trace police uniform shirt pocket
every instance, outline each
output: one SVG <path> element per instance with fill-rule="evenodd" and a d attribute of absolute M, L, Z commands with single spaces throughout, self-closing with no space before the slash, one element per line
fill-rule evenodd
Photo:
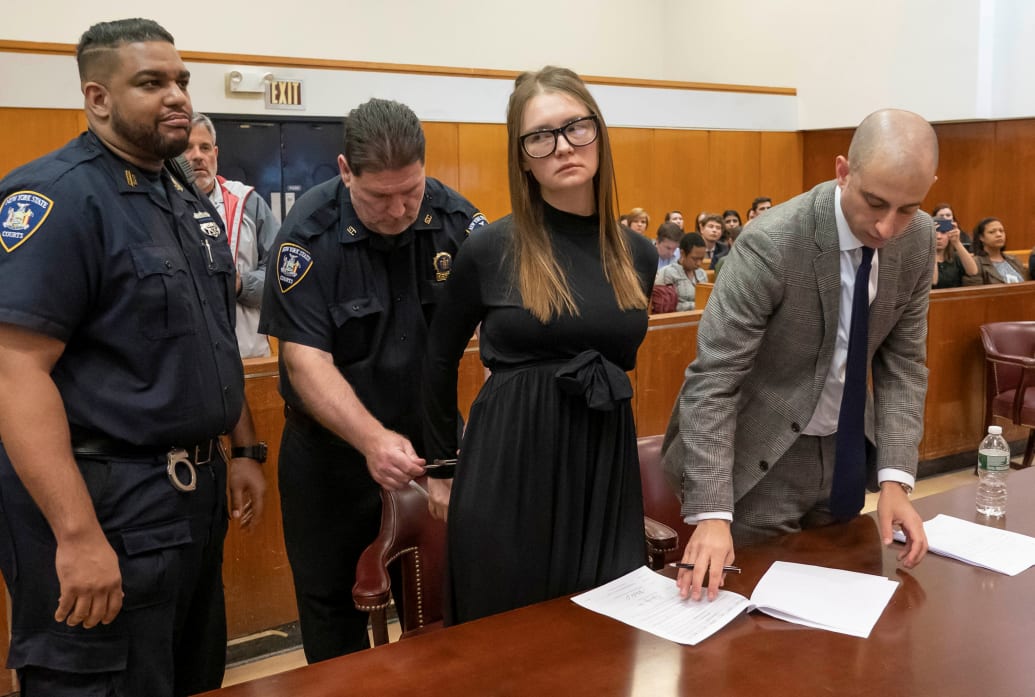
<path fill-rule="evenodd" d="M 421 282 L 419 292 L 422 305 L 437 305 L 442 301 L 445 285 L 444 281 L 425 280 Z"/>
<path fill-rule="evenodd" d="M 430 326 L 433 317 L 437 307 L 443 302 L 445 290 L 445 281 L 425 280 L 419 283 L 419 293 L 422 311 L 424 316 L 425 323 Z"/>
<path fill-rule="evenodd" d="M 374 345 L 383 316 L 383 305 L 377 297 L 347 299 L 329 306 L 330 315 L 335 327 L 334 355 L 336 363 L 350 363 L 369 355 Z"/>
<path fill-rule="evenodd" d="M 158 246 L 144 246 L 129 249 L 138 279 L 138 287 L 136 293 L 141 334 L 150 339 L 165 339 L 192 333 L 192 320 L 189 299 L 193 292 L 188 272 L 181 254 L 176 248 Z"/>
<path fill-rule="evenodd" d="M 122 530 L 120 534 L 125 554 L 120 558 L 124 596 L 123 610 L 131 610 L 174 601 L 179 582 L 180 568 L 179 548 L 193 542 L 188 519 L 178 519 L 146 527 Z"/>

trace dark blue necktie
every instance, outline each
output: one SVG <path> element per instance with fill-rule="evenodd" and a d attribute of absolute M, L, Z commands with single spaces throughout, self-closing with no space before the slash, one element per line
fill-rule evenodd
<path fill-rule="evenodd" d="M 865 493 L 865 437 L 864 424 L 867 389 L 867 345 L 869 302 L 869 281 L 873 248 L 863 247 L 861 260 L 855 279 L 843 394 L 840 408 L 836 438 L 835 464 L 829 506 L 831 512 L 837 519 L 846 520 L 857 515 L 863 506 Z"/>

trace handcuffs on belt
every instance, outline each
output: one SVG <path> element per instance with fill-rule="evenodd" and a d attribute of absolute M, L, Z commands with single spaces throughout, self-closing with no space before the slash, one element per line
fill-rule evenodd
<path fill-rule="evenodd" d="M 204 461 L 200 457 L 200 446 L 194 447 L 194 457 L 193 462 L 187 450 L 183 448 L 171 448 L 167 454 L 167 474 L 173 487 L 182 492 L 191 492 L 197 489 L 197 473 L 195 465 L 203 465 L 211 461 L 213 448 L 211 439 L 208 443 L 208 453 Z M 181 479 L 177 468 L 182 465 L 190 476 L 186 482 Z"/>

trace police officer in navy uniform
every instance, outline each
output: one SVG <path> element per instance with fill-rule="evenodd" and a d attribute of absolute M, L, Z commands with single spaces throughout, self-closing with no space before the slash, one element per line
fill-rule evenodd
<path fill-rule="evenodd" d="M 234 333 L 234 267 L 219 217 L 189 183 L 162 163 L 186 148 L 190 123 L 189 75 L 167 32 L 153 21 L 136 19 L 96 24 L 82 36 L 77 54 L 89 131 L 59 150 L 15 170 L 0 182 L 0 566 L 12 597 L 12 632 L 8 666 L 18 670 L 23 696 L 104 695 L 164 697 L 218 688 L 223 676 L 226 634 L 221 575 L 223 539 L 227 524 L 227 468 L 215 437 L 231 430 L 234 445 L 253 446 L 254 433 L 243 400 L 243 376 Z M 264 483 L 258 462 L 240 457 L 231 466 L 232 510 L 243 523 L 254 524 L 260 516 Z"/>
<path fill-rule="evenodd" d="M 399 488 L 423 472 L 416 396 L 427 330 L 456 251 L 473 229 L 487 222 L 465 198 L 424 173 L 425 141 L 420 122 L 408 106 L 374 98 L 350 112 L 345 121 L 344 149 L 337 159 L 341 176 L 314 187 L 297 201 L 282 226 L 268 272 L 260 330 L 280 340 L 280 387 L 287 413 L 279 461 L 279 480 L 286 546 L 294 580 L 305 653 L 311 663 L 368 647 L 367 615 L 353 608 L 351 594 L 358 557 L 379 531 L 380 487 Z"/>

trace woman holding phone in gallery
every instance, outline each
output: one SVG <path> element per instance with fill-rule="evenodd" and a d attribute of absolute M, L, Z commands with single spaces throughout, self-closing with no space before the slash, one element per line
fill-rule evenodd
<path fill-rule="evenodd" d="M 960 240 L 961 234 L 957 223 L 951 218 L 934 218 L 936 238 L 936 247 L 935 266 L 932 277 L 932 289 L 961 287 L 965 275 L 973 275 L 978 273 L 978 264 Z"/>

